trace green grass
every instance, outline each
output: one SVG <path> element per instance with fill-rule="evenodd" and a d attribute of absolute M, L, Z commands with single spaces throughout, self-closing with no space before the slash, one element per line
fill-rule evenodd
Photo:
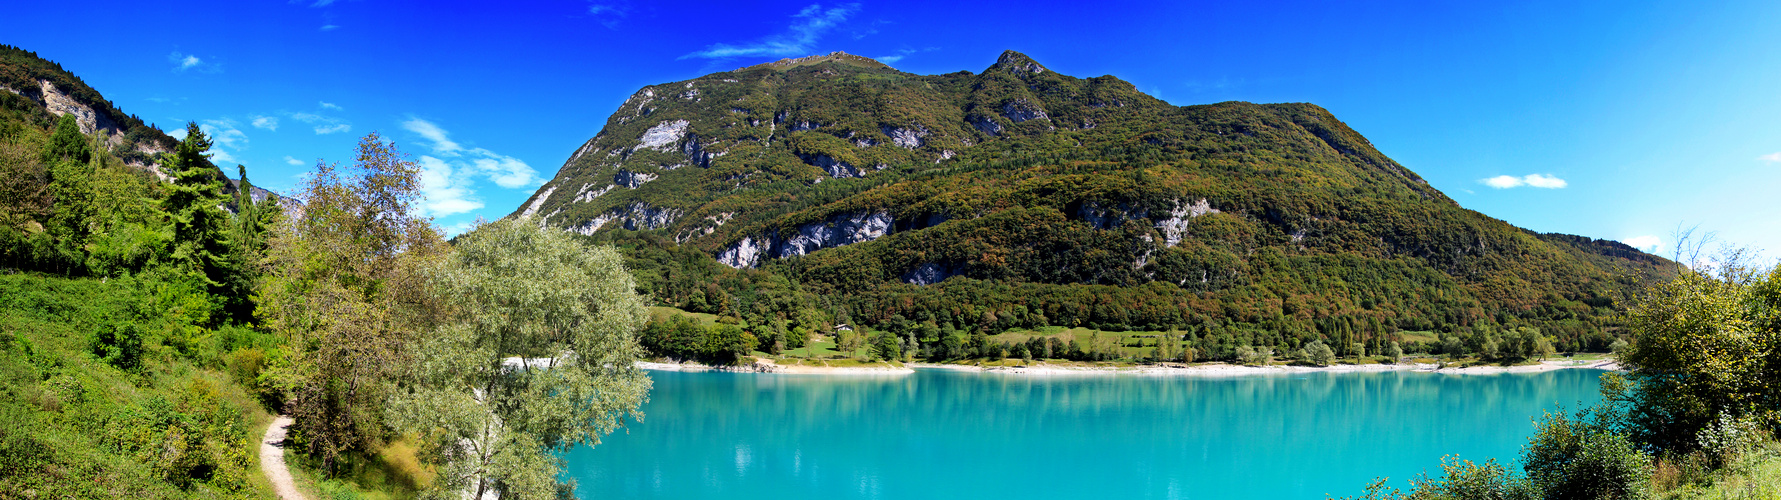
<path fill-rule="evenodd" d="M 652 306 L 647 308 L 651 317 L 653 320 L 662 320 L 677 314 L 690 317 L 694 319 L 704 326 L 714 325 L 718 323 L 718 317 L 712 314 L 688 312 L 677 308 L 664 306 Z"/>
<path fill-rule="evenodd" d="M 224 365 L 227 337 L 210 330 L 197 335 L 155 316 L 135 317 L 135 305 L 153 299 L 130 280 L 70 279 L 20 274 L 0 275 L 0 441 L 0 497 L 75 498 L 245 498 L 270 496 L 271 492 L 258 468 L 258 438 L 269 418 L 252 395 Z M 95 332 L 119 329 L 128 323 L 142 330 L 140 364 L 126 369 L 94 355 Z M 184 348 L 176 348 L 167 341 L 174 335 L 185 335 Z"/>
<path fill-rule="evenodd" d="M 1439 340 L 1438 333 L 1431 331 L 1400 331 L 1398 333 L 1402 342 L 1414 342 L 1433 343 Z"/>

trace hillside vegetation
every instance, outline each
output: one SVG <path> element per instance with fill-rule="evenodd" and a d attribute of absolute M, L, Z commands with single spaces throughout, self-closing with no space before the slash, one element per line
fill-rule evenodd
<path fill-rule="evenodd" d="M 910 75 L 865 58 L 840 53 L 782 61 L 642 88 L 516 214 L 628 248 L 645 290 L 664 305 L 739 318 L 765 346 L 799 344 L 786 336 L 801 324 L 898 325 L 903 344 L 930 354 L 950 337 L 1049 326 L 1126 330 L 1180 330 L 1214 359 L 1232 359 L 1240 346 L 1265 346 L 1286 353 L 1316 339 L 1347 352 L 1384 349 L 1402 330 L 1470 333 L 1534 328 L 1563 351 L 1605 351 L 1621 330 L 1617 317 L 1640 282 L 1668 275 L 1667 261 L 1612 241 L 1528 231 L 1461 207 L 1323 109 L 1311 104 L 1224 103 L 1178 107 L 1162 102 L 1111 76 L 1082 79 L 1059 74 L 1018 53 L 1009 52 L 980 74 Z"/>
<path fill-rule="evenodd" d="M 566 233 L 508 221 L 479 226 L 451 246 L 417 210 L 421 169 L 375 132 L 363 138 L 349 165 L 320 163 L 302 186 L 301 203 L 253 190 L 241 165 L 231 181 L 210 161 L 210 138 L 192 122 L 181 139 L 147 152 L 114 135 L 113 122 L 142 130 L 56 65 L 15 49 L 0 47 L 0 84 L 26 89 L 0 97 L 0 269 L 0 498 L 242 498 L 270 496 L 255 454 L 270 412 L 293 417 L 287 442 L 300 479 L 328 497 L 353 498 L 362 490 L 397 496 L 551 498 L 573 495 L 573 485 L 559 482 L 562 450 L 592 445 L 631 418 L 648 393 L 649 379 L 630 363 L 639 356 L 635 332 L 645 320 L 644 305 L 615 251 L 581 246 Z"/>

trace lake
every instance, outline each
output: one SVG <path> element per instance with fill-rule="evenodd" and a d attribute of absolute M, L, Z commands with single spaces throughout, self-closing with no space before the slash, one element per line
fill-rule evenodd
<path fill-rule="evenodd" d="M 922 370 L 906 376 L 848 376 L 649 372 L 654 382 L 644 421 L 609 435 L 599 447 L 568 452 L 566 474 L 578 481 L 581 498 L 619 499 L 762 498 L 1148 498 L 1171 499 L 1306 498 L 1354 494 L 1378 475 L 1401 488 L 1419 471 L 1438 471 L 1442 456 L 1513 461 L 1533 429 L 1531 420 L 1561 403 L 1572 409 L 1597 402 L 1600 371 L 1575 369 L 1532 374 L 1456 375 L 1424 373 L 1322 373 L 1218 378 L 1119 375 L 1041 376 Z"/>

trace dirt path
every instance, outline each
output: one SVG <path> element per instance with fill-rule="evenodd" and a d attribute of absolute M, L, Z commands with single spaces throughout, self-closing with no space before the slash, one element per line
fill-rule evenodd
<path fill-rule="evenodd" d="M 274 419 L 262 438 L 259 453 L 262 471 L 272 484 L 279 498 L 283 500 L 305 500 L 304 496 L 299 492 L 285 463 L 283 447 L 288 428 L 293 422 L 290 417 L 281 415 Z"/>

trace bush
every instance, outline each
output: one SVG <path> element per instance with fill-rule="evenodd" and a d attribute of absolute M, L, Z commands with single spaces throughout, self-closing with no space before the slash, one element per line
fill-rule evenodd
<path fill-rule="evenodd" d="M 1522 457 L 1529 481 L 1541 490 L 1548 499 L 1617 499 L 1633 497 L 1640 483 L 1650 478 L 1651 458 L 1640 451 L 1623 435 L 1610 432 L 1590 410 L 1585 410 L 1572 417 L 1562 412 L 1547 413 L 1544 419 L 1536 423 L 1536 434 L 1524 448 Z"/>
<path fill-rule="evenodd" d="M 1431 479 L 1426 476 L 1412 480 L 1413 491 L 1409 498 L 1414 499 L 1470 500 L 1531 500 L 1539 497 L 1537 489 L 1525 479 L 1515 475 L 1493 459 L 1480 464 L 1450 456 L 1442 460 L 1443 476 L 1437 479 Z"/>

